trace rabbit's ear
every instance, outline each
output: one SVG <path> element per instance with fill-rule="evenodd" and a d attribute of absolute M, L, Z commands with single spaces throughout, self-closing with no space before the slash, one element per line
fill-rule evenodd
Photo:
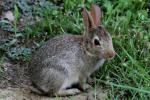
<path fill-rule="evenodd" d="M 95 28 L 96 27 L 100 24 L 101 18 L 101 11 L 100 7 L 94 4 L 91 4 L 90 14 L 92 17 L 94 24 Z"/>
<path fill-rule="evenodd" d="M 83 18 L 83 20 L 86 30 L 87 33 L 91 27 L 92 28 L 94 25 L 94 24 L 91 14 L 89 14 L 89 12 L 84 8 L 81 9 L 81 10 Z"/>

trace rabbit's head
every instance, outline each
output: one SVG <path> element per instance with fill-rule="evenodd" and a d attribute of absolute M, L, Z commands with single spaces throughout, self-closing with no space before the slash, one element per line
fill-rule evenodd
<path fill-rule="evenodd" d="M 82 14 L 84 23 L 86 30 L 84 38 L 84 43 L 83 43 L 87 53 L 88 54 L 92 56 L 96 56 L 100 59 L 109 59 L 114 57 L 115 55 L 115 53 L 112 42 L 112 39 L 109 33 L 100 25 L 101 19 L 101 11 L 100 7 L 99 7 L 96 5 L 92 4 L 90 10 L 91 11 L 88 11 L 84 8 L 82 8 Z"/>

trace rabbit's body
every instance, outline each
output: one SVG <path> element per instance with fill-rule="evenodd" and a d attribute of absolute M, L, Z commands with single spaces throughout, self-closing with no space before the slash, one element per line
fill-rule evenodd
<path fill-rule="evenodd" d="M 36 53 L 35 55 L 38 55 L 38 58 L 33 56 L 31 67 L 31 77 L 34 84 L 41 90 L 46 93 L 51 92 L 56 92 L 60 90 L 58 89 L 64 89 L 70 87 L 72 84 L 77 83 L 83 81 L 85 81 L 87 77 L 104 63 L 104 59 L 100 59 L 96 57 L 90 56 L 92 55 L 87 55 L 85 54 L 86 52 L 82 43 L 83 41 L 83 37 L 79 36 L 71 35 L 62 35 L 51 39 L 44 44 Z"/>
<path fill-rule="evenodd" d="M 97 5 L 92 5 L 91 7 L 91 11 L 87 13 L 86 9 L 83 9 L 82 12 L 85 28 L 86 26 L 86 34 L 82 36 L 83 35 L 69 35 L 69 34 L 57 36 L 53 38 L 48 41 L 37 51 L 35 53 L 31 60 L 30 66 L 31 80 L 33 84 L 37 87 L 38 91 L 36 89 L 36 92 L 40 92 L 41 94 L 58 95 L 72 95 L 81 92 L 77 89 L 84 90 L 84 84 L 87 78 L 104 63 L 105 59 L 107 59 L 111 58 L 115 55 L 115 51 L 114 51 L 111 37 L 107 31 L 101 26 L 99 25 L 100 19 L 100 9 Z M 70 87 L 74 85 L 74 84 L 78 85 L 76 90 Z"/>

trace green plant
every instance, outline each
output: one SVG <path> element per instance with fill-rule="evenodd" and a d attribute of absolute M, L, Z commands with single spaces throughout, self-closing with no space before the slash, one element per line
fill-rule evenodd
<path fill-rule="evenodd" d="M 3 72 L 4 72 L 2 66 L 3 68 L 2 64 L 3 65 L 4 58 L 2 57 L 0 57 L 0 76 L 1 76 Z"/>
<path fill-rule="evenodd" d="M 19 11 L 17 6 L 15 4 L 14 8 L 14 12 L 13 15 L 14 13 L 14 18 L 15 18 L 13 22 L 13 25 L 14 33 L 17 34 L 17 26 L 18 20 L 20 16 Z"/>

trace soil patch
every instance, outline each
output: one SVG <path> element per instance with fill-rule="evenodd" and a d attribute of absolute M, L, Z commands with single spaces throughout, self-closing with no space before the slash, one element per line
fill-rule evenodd
<path fill-rule="evenodd" d="M 10 62 L 10 61 L 5 59 L 4 63 L 2 65 L 3 72 L 0 76 L 0 100 L 71 100 L 95 100 L 93 99 L 100 100 L 105 100 L 107 97 L 107 91 L 101 88 L 102 87 L 97 87 L 96 89 L 92 89 L 90 90 L 86 93 L 82 93 L 78 95 L 74 96 L 64 97 L 50 97 L 42 96 L 32 93 L 31 92 L 29 88 L 30 85 L 31 87 L 31 83 L 29 79 L 28 70 L 28 64 L 22 62 L 14 63 Z"/>

